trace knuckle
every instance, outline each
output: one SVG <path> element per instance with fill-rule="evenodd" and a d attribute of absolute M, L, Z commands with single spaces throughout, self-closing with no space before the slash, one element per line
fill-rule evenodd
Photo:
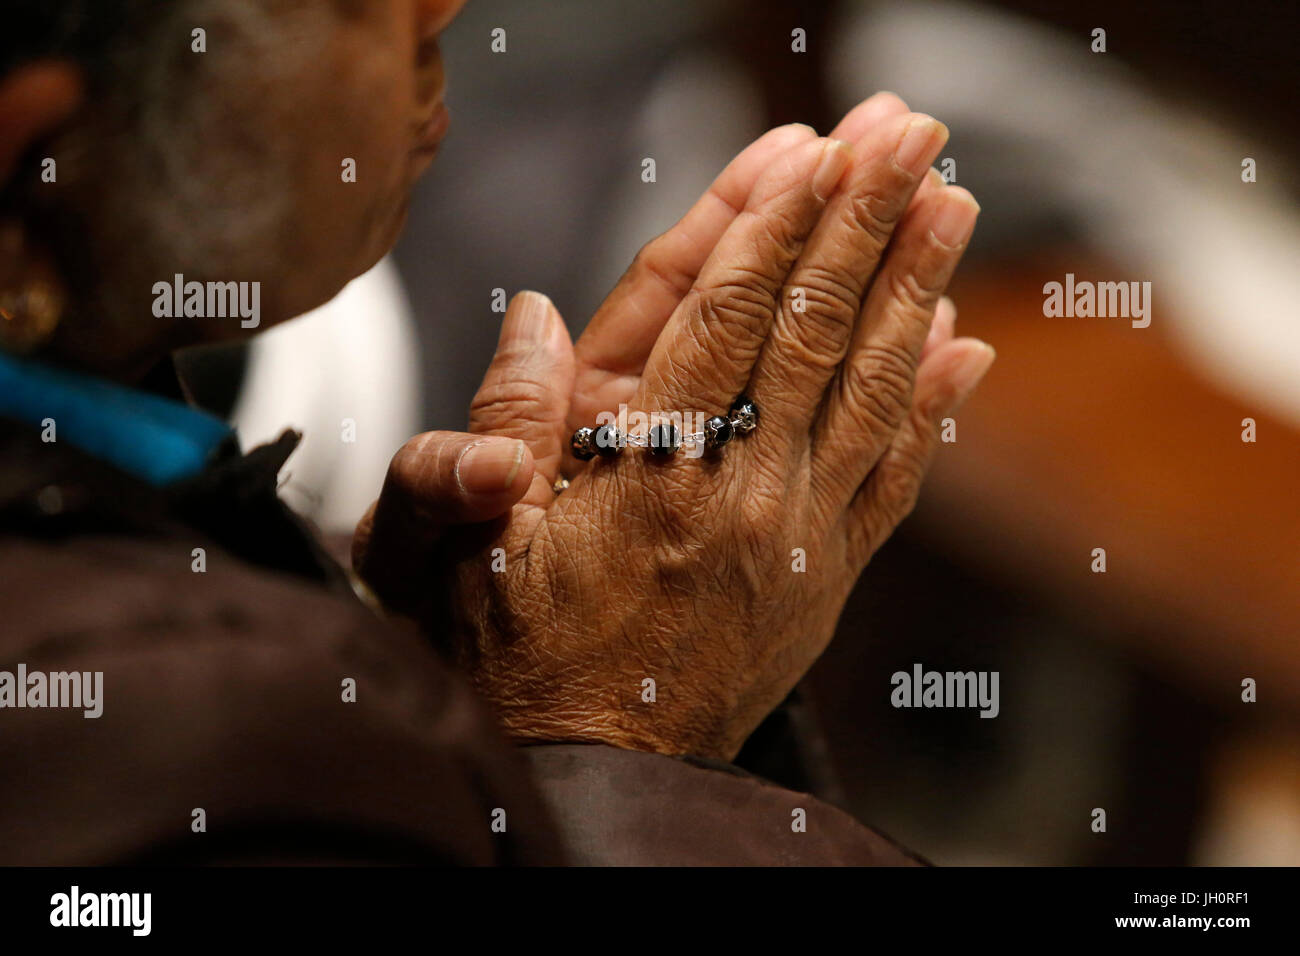
<path fill-rule="evenodd" d="M 770 204 L 761 211 L 746 211 L 744 218 L 750 221 L 745 225 L 752 227 L 756 256 L 766 267 L 763 271 L 769 283 L 779 282 L 788 272 L 801 246 L 805 229 L 805 223 L 797 210 L 787 208 L 781 204 Z"/>
<path fill-rule="evenodd" d="M 936 305 L 944 289 L 945 285 L 932 270 L 910 269 L 890 270 L 888 285 L 890 298 L 910 316 L 928 318 Z"/>
<path fill-rule="evenodd" d="M 796 284 L 805 289 L 807 296 L 825 311 L 834 312 L 841 323 L 850 323 L 856 318 L 861 294 L 861 285 L 843 271 L 818 264 L 811 264 L 800 270 Z"/>
<path fill-rule="evenodd" d="M 721 281 L 713 287 L 700 293 L 700 301 L 704 310 L 714 316 L 730 322 L 738 321 L 747 329 L 755 322 L 764 321 L 775 305 L 774 294 L 775 284 L 755 270 L 743 265 L 734 265 Z"/>
<path fill-rule="evenodd" d="M 913 359 L 905 348 L 895 345 L 875 345 L 866 347 L 848 364 L 845 383 L 849 403 L 869 425 L 892 432 L 899 427 L 911 403 L 914 370 Z"/>
<path fill-rule="evenodd" d="M 774 303 L 770 293 L 747 280 L 744 274 L 739 270 L 723 283 L 698 295 L 694 312 L 698 325 L 691 329 L 699 341 L 710 349 L 719 347 L 730 363 L 751 360 L 756 356 L 772 313 Z"/>
<path fill-rule="evenodd" d="M 886 195 L 874 190 L 870 190 L 853 194 L 846 206 L 846 215 L 852 225 L 864 232 L 870 239 L 877 252 L 886 246 L 900 218 L 901 212 L 897 202 L 893 201 Z"/>
<path fill-rule="evenodd" d="M 810 360 L 822 356 L 836 363 L 856 321 L 859 308 L 859 293 L 839 274 L 822 266 L 810 266 L 798 276 L 791 288 L 802 289 L 805 305 L 804 312 L 796 312 L 787 306 L 784 317 L 796 330 L 800 339 L 811 351 Z"/>

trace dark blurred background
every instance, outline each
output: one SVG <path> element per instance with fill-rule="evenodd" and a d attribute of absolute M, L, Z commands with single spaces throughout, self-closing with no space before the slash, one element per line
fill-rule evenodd
<path fill-rule="evenodd" d="M 501 316 L 490 311 L 493 290 L 541 289 L 554 299 L 576 336 L 640 245 L 674 223 L 733 154 L 771 125 L 803 120 L 825 133 L 852 104 L 883 88 L 947 122 L 953 134 L 944 156 L 984 208 L 976 238 L 953 288 L 961 332 L 986 338 L 1000 353 L 989 379 L 958 418 L 956 443 L 944 446 L 916 513 L 867 568 L 826 657 L 741 756 L 746 766 L 834 801 L 942 864 L 1300 864 L 1300 515 L 1294 488 L 1300 457 L 1300 223 L 1295 172 L 1296 4 L 1094 2 L 1069 11 L 1047 2 L 976 3 L 683 0 L 473 0 L 444 40 L 454 127 L 391 262 L 354 284 L 325 319 L 305 320 L 282 331 L 314 342 L 315 353 L 368 351 L 373 371 L 327 387 L 366 394 L 379 437 L 351 473 L 310 443 L 293 464 L 299 500 L 329 530 L 355 521 L 402 436 L 428 428 L 463 429 L 467 406 L 493 350 Z M 893 710 L 889 675 L 917 662 L 932 670 L 999 670 L 1002 713 L 991 721 L 966 710 Z M 1152 282 L 1152 324 L 1140 330 L 1121 319 L 1043 317 L 1044 282 L 1081 279 Z M 251 380 L 239 414 L 249 422 L 283 422 L 283 409 Z M 294 350 L 259 344 L 252 367 L 290 361 Z M 394 318 L 361 334 L 348 316 L 380 310 Z M 657 183 L 641 182 L 642 158 L 656 159 Z M 1107 573 L 1091 572 L 1093 548 L 1106 549 Z M 1242 679 L 1257 680 L 1258 702 L 1242 702 Z M 507 52 L 491 52 L 490 32 L 506 29 Z M 1107 832 L 1092 832 L 1093 808 L 1107 810 Z M 1243 418 L 1255 419 L 1258 442 L 1241 441 Z M 790 51 L 794 29 L 806 30 L 807 53 Z M 1094 28 L 1106 30 L 1106 53 L 1092 53 Z M 1257 182 L 1242 182 L 1242 161 L 1256 160 Z"/>

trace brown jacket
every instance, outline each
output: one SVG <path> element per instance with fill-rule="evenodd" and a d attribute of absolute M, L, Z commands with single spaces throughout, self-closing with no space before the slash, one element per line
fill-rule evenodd
<path fill-rule="evenodd" d="M 587 746 L 510 747 L 485 708 L 414 630 L 378 620 L 351 595 L 344 576 L 275 495 L 276 473 L 296 440 L 293 435 L 241 457 L 232 452 L 182 487 L 160 491 L 61 442 L 47 444 L 29 427 L 0 419 L 0 672 L 102 672 L 102 716 L 90 719 L 78 708 L 0 706 L 0 864 L 259 863 L 907 864 L 915 858 L 831 806 L 719 764 Z M 807 832 L 794 832 L 791 823 L 801 807 Z M 199 547 L 206 570 L 195 571 Z"/>

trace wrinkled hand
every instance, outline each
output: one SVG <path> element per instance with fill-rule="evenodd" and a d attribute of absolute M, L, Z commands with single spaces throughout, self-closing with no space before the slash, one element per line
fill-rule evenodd
<path fill-rule="evenodd" d="M 655 342 L 722 235 L 746 203 L 761 173 L 794 145 L 816 138 L 811 127 L 792 125 L 770 131 L 737 156 L 675 228 L 647 244 L 591 321 L 570 357 L 568 334 L 538 344 L 533 337 L 547 332 L 530 319 L 513 313 L 506 323 L 493 368 L 475 403 L 474 424 L 478 435 L 442 431 L 420 434 L 407 443 L 392 460 L 381 497 L 357 525 L 352 551 L 353 566 L 389 607 L 426 621 L 439 614 L 438 603 L 448 597 L 429 590 L 430 563 L 437 561 L 446 535 L 453 526 L 473 526 L 502 517 L 525 494 L 534 473 L 534 449 L 541 455 L 544 474 L 572 473 L 577 463 L 568 452 L 567 435 L 605 409 L 616 409 L 631 399 Z M 844 117 L 832 136 L 853 142 L 878 123 L 906 112 L 906 105 L 891 93 L 870 97 Z M 567 404 L 569 424 L 562 426 L 545 419 L 555 413 L 554 382 L 567 375 L 572 360 L 574 385 Z M 935 327 L 951 333 L 951 303 L 945 300 Z M 523 297 L 511 308 L 550 308 L 542 297 Z M 556 424 L 556 444 L 536 441 L 540 426 Z M 506 434 L 529 438 L 535 447 L 505 438 Z"/>
<path fill-rule="evenodd" d="M 973 340 L 951 340 L 951 322 L 931 322 L 977 211 L 969 195 L 926 173 L 947 133 L 929 118 L 894 112 L 865 131 L 853 149 L 786 130 L 782 153 L 756 176 L 738 215 L 727 201 L 710 218 L 698 205 L 692 214 L 721 226 L 709 257 L 693 271 L 685 254 L 676 273 L 638 259 L 674 306 L 638 370 L 636 335 L 623 335 L 627 362 L 609 362 L 610 348 L 576 369 L 564 325 L 546 299 L 530 293 L 517 298 L 505 320 L 498 355 L 473 408 L 472 428 L 525 440 L 537 465 L 526 493 L 494 540 L 456 560 L 452 650 L 512 735 L 523 740 L 586 740 L 671 753 L 691 752 L 728 758 L 824 649 L 849 589 L 869 557 L 909 510 L 937 439 L 938 422 L 968 394 L 993 359 L 990 348 Z M 759 403 L 763 424 L 713 458 L 657 461 L 637 450 L 581 468 L 567 492 L 555 499 L 549 485 L 561 467 L 571 405 L 580 424 L 626 400 L 633 409 L 721 414 L 743 392 Z M 592 327 L 614 337 L 620 309 L 617 291 Z M 634 330 L 654 326 L 643 314 L 622 320 Z M 799 289 L 807 311 L 791 309 Z"/>

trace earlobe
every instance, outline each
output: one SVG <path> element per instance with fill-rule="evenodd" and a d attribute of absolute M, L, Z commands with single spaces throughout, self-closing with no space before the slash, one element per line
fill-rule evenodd
<path fill-rule="evenodd" d="M 0 189 L 6 184 L 20 158 L 37 143 L 51 135 L 70 119 L 82 102 L 83 86 L 81 71 L 70 62 L 52 60 L 25 64 L 0 79 Z"/>

